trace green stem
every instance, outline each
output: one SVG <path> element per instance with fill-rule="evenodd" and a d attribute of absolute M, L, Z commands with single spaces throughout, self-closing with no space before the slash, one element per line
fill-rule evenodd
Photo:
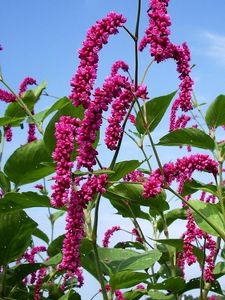
<path fill-rule="evenodd" d="M 127 206 L 131 214 L 134 221 L 134 224 L 136 228 L 137 229 L 139 234 L 141 238 L 145 244 L 144 244 L 145 250 L 147 250 L 146 244 L 152 249 L 154 249 L 151 244 L 149 244 L 146 240 L 142 230 L 139 224 L 133 211 L 130 205 L 128 204 L 130 203 L 126 203 Z"/>
<path fill-rule="evenodd" d="M 147 66 L 145 70 L 142 78 L 140 82 L 140 86 L 141 85 L 143 84 L 149 70 L 151 66 L 155 60 L 153 59 L 152 59 Z"/>
<path fill-rule="evenodd" d="M 138 57 L 138 45 L 139 29 L 140 21 L 141 5 L 141 0 L 138 0 L 137 18 L 136 21 L 135 38 L 135 91 L 136 91 L 138 84 L 138 70 L 139 66 Z"/>
<path fill-rule="evenodd" d="M 3 269 L 2 269 L 0 287 L 0 296 L 4 299 L 5 290 L 5 286 L 6 272 L 6 266 L 2 266 Z"/>
<path fill-rule="evenodd" d="M 223 162 L 220 161 L 219 164 L 219 184 L 217 186 L 219 197 L 221 208 L 224 219 L 225 221 L 225 209 L 224 204 L 225 206 L 224 200 L 222 186 L 223 188 L 223 175 L 222 177 L 223 169 Z"/>
<path fill-rule="evenodd" d="M 92 234 L 92 242 L 95 260 L 97 273 L 98 274 L 98 278 L 101 285 L 102 292 L 103 298 L 104 300 L 108 300 L 107 291 L 106 293 L 105 283 L 103 278 L 103 274 L 100 262 L 100 260 L 97 247 L 97 236 L 98 220 L 99 208 L 101 195 L 102 194 L 98 193 L 96 198 L 96 202 L 94 218 L 94 222 Z"/>
<path fill-rule="evenodd" d="M 132 33 L 127 27 L 123 25 L 123 27 L 125 30 L 134 41 L 135 41 L 135 37 Z"/>
<path fill-rule="evenodd" d="M 218 228 L 205 216 L 197 209 L 190 203 L 175 191 L 171 188 L 167 186 L 167 187 L 164 188 L 168 190 L 180 199 L 190 208 L 196 213 L 208 224 L 218 233 L 221 238 L 225 241 L 225 232 L 219 228 Z"/>
<path fill-rule="evenodd" d="M 1 171 L 2 160 L 4 147 L 5 141 L 4 135 L 2 132 L 1 137 L 1 142 L 0 157 L 0 169 Z"/>
<path fill-rule="evenodd" d="M 132 140 L 133 140 L 138 147 L 141 151 L 143 154 L 145 158 L 146 163 L 147 161 L 148 167 L 150 172 L 152 172 L 152 170 L 149 160 L 149 158 L 148 158 L 146 153 L 143 147 L 144 146 L 140 144 L 134 139 L 136 138 L 133 138 L 130 134 L 125 131 L 125 134 Z"/>
<path fill-rule="evenodd" d="M 204 279 L 204 268 L 206 256 L 206 247 L 205 249 L 206 243 L 206 238 L 204 238 L 204 243 L 203 250 L 204 248 L 203 257 L 203 262 L 201 275 L 200 282 L 200 299 L 203 299 L 203 295 Z"/>
<path fill-rule="evenodd" d="M 40 128 L 40 126 L 36 121 L 31 112 L 27 106 L 23 101 L 12 89 L 1 77 L 0 80 L 11 93 L 16 97 L 16 101 L 18 104 L 19 105 L 23 108 L 26 113 L 30 118 L 37 128 L 40 134 L 43 135 L 43 130 L 41 126 Z"/>

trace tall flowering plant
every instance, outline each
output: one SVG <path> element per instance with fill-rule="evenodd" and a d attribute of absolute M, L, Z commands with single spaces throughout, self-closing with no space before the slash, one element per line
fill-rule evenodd
<path fill-rule="evenodd" d="M 0 121 L 1 129 L 1 161 L 5 142 L 13 140 L 13 127 L 23 127 L 26 120 L 28 124 L 28 138 L 7 160 L 0 173 L 0 299 L 81 299 L 78 289 L 91 283 L 85 281 L 84 270 L 90 273 L 99 283 L 96 293 L 91 299 L 117 300 L 146 299 L 191 299 L 189 292 L 197 289 L 198 299 L 221 299 L 225 296 L 221 280 L 225 274 L 224 259 L 225 223 L 223 165 L 225 158 L 225 142 L 217 140 L 217 128 L 225 128 L 225 95 L 220 95 L 213 101 L 204 115 L 193 93 L 193 82 L 191 74 L 191 54 L 187 44 L 175 45 L 170 36 L 171 19 L 168 12 L 169 0 L 150 0 L 147 7 L 148 27 L 141 39 L 139 32 L 140 19 L 146 16 L 141 14 L 141 0 L 138 0 L 136 27 L 133 34 L 126 26 L 126 18 L 120 14 L 112 12 L 89 29 L 82 46 L 78 53 L 79 65 L 71 81 L 71 95 L 58 99 L 49 109 L 39 112 L 33 109 L 41 97 L 50 95 L 46 92 L 46 81 L 39 85 L 34 78 L 28 77 L 23 80 L 18 90 L 14 92 L 1 73 L 0 99 L 8 105 Z M 100 52 L 110 39 L 124 29 L 133 41 L 135 57 L 134 74 L 128 64 L 121 60 L 114 62 L 108 75 L 101 86 L 96 86 Z M 159 64 L 168 59 L 175 60 L 180 83 L 177 91 L 152 99 L 144 82 L 152 63 Z M 104 237 L 99 236 L 99 224 L 102 216 L 98 212 L 103 199 L 114 208 L 119 216 L 131 220 L 130 227 L 123 228 L 122 222 L 106 230 Z M 49 236 L 38 228 L 38 224 L 30 217 L 28 208 L 47 207 L 52 231 Z M 140 149 L 141 160 L 133 159 L 132 154 L 124 161 L 118 161 L 118 154 L 123 151 L 122 144 L 127 138 Z M 184 148 L 182 153 L 187 150 L 186 155 L 172 160 L 168 157 L 159 157 L 159 146 Z M 170 121 L 164 135 L 156 142 L 151 134 L 160 125 L 167 110 L 170 110 Z M 149 61 L 141 81 L 139 65 L 141 53 L 146 47 L 149 52 Z M 54 226 L 56 221 L 65 216 L 65 234 L 54 238 Z M 110 161 L 108 165 L 103 165 L 99 142 L 105 144 Z M 184 224 L 182 233 L 174 238 L 171 226 Z M 22 192 L 19 187 L 35 183 L 31 191 Z M 113 245 L 111 238 L 117 235 L 126 237 Z M 195 264 L 196 275 L 190 279 L 189 268 Z M 44 245 L 35 245 L 35 237 L 39 238 Z M 34 89 L 28 91 L 28 85 L 35 85 Z M 147 230 L 140 225 L 147 222 Z M 199 123 L 198 111 L 203 119 Z M 53 182 L 49 188 L 48 181 Z"/>

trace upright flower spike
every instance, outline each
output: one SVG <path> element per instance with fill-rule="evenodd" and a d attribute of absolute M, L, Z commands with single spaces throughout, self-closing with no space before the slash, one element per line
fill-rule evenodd
<path fill-rule="evenodd" d="M 164 177 L 161 173 L 160 169 L 154 170 L 148 178 L 148 182 L 144 186 L 144 197 L 154 197 L 159 194 L 162 188 L 164 179 L 169 186 L 175 179 L 179 183 L 178 192 L 181 192 L 184 184 L 187 179 L 192 180 L 192 175 L 195 170 L 200 171 L 205 171 L 211 173 L 216 176 L 218 172 L 218 163 L 212 159 L 208 155 L 202 154 L 197 154 L 189 156 L 177 159 L 175 164 L 171 163 L 163 166 Z"/>
<path fill-rule="evenodd" d="M 5 139 L 7 142 L 11 142 L 12 141 L 12 137 L 13 135 L 11 126 L 7 125 L 5 127 L 4 125 L 5 135 Z"/>
<path fill-rule="evenodd" d="M 70 98 L 75 106 L 82 105 L 86 108 L 88 107 L 91 100 L 90 98 L 94 83 L 97 76 L 98 60 L 99 62 L 98 53 L 102 49 L 103 45 L 108 43 L 109 36 L 118 32 L 118 27 L 122 27 L 126 20 L 121 14 L 117 14 L 114 12 L 110 12 L 107 16 L 100 21 L 97 21 L 95 25 L 88 30 L 87 35 L 82 47 L 79 51 L 80 64 L 74 76 L 71 81 L 72 92 L 71 93 Z"/>
<path fill-rule="evenodd" d="M 19 90 L 19 96 L 20 98 L 25 91 L 26 91 L 28 86 L 31 85 L 36 85 L 36 80 L 30 77 L 26 77 L 22 82 L 20 85 Z M 37 138 L 35 135 L 35 124 L 33 123 L 31 123 L 27 126 L 29 127 L 28 132 L 27 142 L 29 143 L 38 139 Z M 33 114 L 34 114 L 34 111 L 30 112 Z"/>
<path fill-rule="evenodd" d="M 140 44 L 139 49 L 141 51 L 150 43 L 150 53 L 158 63 L 171 58 L 175 60 L 177 65 L 177 69 L 181 83 L 179 86 L 180 91 L 177 99 L 176 99 L 172 108 L 170 120 L 170 131 L 176 130 L 176 112 L 180 107 L 182 111 L 186 112 L 192 108 L 191 96 L 193 84 L 194 83 L 190 76 L 191 69 L 190 66 L 190 52 L 188 47 L 186 43 L 183 43 L 182 46 L 173 44 L 169 39 L 171 21 L 167 9 L 170 0 L 150 0 L 150 8 L 148 12 L 149 20 L 149 28 L 145 31 L 145 35 Z"/>
<path fill-rule="evenodd" d="M 107 175 L 102 174 L 98 176 L 93 175 L 88 178 L 79 191 L 75 192 L 73 188 L 71 191 L 71 196 L 69 201 L 67 205 L 68 209 L 66 220 L 66 234 L 65 238 L 63 242 L 63 257 L 62 261 L 59 266 L 59 270 L 66 270 L 74 274 L 81 274 L 80 267 L 80 256 L 79 251 L 80 243 L 84 235 L 84 216 L 83 209 L 85 209 L 89 201 L 92 201 L 94 193 L 101 193 L 101 194 L 105 192 L 105 186 L 107 183 Z M 81 286 L 82 276 L 78 276 L 78 280 L 80 280 L 80 284 Z"/>
<path fill-rule="evenodd" d="M 56 148 L 53 154 L 53 158 L 57 163 L 56 172 L 56 176 L 52 177 L 55 179 L 55 183 L 52 187 L 53 191 L 51 198 L 51 204 L 55 207 L 60 207 L 66 204 L 68 200 L 69 191 L 71 184 L 71 180 L 73 163 L 71 160 L 71 155 L 74 149 L 74 140 L 77 130 L 81 120 L 67 116 L 63 116 L 55 126 L 56 132 L 55 130 L 56 142 Z"/>

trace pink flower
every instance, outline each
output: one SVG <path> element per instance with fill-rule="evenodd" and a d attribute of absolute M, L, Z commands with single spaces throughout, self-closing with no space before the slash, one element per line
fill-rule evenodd
<path fill-rule="evenodd" d="M 12 127 L 8 125 L 6 125 L 5 127 L 4 125 L 5 134 L 5 138 L 7 142 L 8 142 L 12 141 L 12 137 L 13 135 L 12 131 Z"/>
<path fill-rule="evenodd" d="M 74 137 L 77 131 L 77 127 L 80 125 L 80 120 L 67 116 L 65 116 L 60 118 L 59 122 L 55 124 L 56 132 L 55 130 L 56 142 L 56 147 L 53 156 L 54 160 L 57 162 L 56 175 L 52 178 L 55 179 L 55 183 L 52 187 L 53 191 L 51 198 L 51 204 L 55 207 L 60 207 L 66 204 L 68 200 L 69 189 L 71 184 L 71 179 L 73 163 L 71 160 L 71 155 L 74 149 Z"/>
<path fill-rule="evenodd" d="M 162 188 L 164 181 L 169 185 L 175 180 L 179 183 L 178 193 L 182 191 L 183 185 L 187 179 L 192 180 L 192 175 L 195 170 L 200 171 L 205 171 L 211 173 L 216 176 L 218 172 L 218 163 L 205 154 L 196 154 L 188 157 L 184 157 L 177 160 L 175 164 L 171 163 L 163 166 L 164 177 L 161 173 L 160 169 L 154 170 L 148 178 L 148 182 L 144 186 L 144 197 L 153 197 L 159 194 Z"/>
<path fill-rule="evenodd" d="M 144 173 L 138 170 L 135 170 L 131 172 L 124 177 L 124 181 L 131 182 L 143 182 L 145 181 L 144 174 Z"/>
<path fill-rule="evenodd" d="M 104 238 L 102 242 L 103 243 L 103 247 L 108 248 L 110 239 L 116 231 L 117 231 L 121 230 L 120 226 L 113 226 L 112 228 L 107 230 L 104 235 Z"/>
<path fill-rule="evenodd" d="M 97 76 L 98 60 L 98 52 L 102 49 L 103 45 L 108 43 L 109 36 L 118 32 L 118 27 L 122 27 L 126 20 L 121 14 L 117 14 L 114 12 L 110 12 L 107 16 L 100 21 L 97 21 L 96 24 L 89 29 L 85 40 L 83 43 L 83 48 L 79 50 L 80 64 L 74 76 L 71 81 L 72 91 L 70 98 L 73 102 L 75 106 L 82 104 L 86 108 L 89 106 L 91 93 L 95 80 Z"/>
<path fill-rule="evenodd" d="M 174 104 L 172 108 L 170 120 L 170 129 L 171 131 L 176 129 L 176 112 L 179 107 L 185 112 L 192 109 L 191 94 L 192 93 L 193 81 L 189 76 L 191 71 L 190 64 L 190 52 L 188 47 L 186 43 L 183 43 L 182 46 L 176 45 L 171 42 L 169 37 L 170 33 L 170 29 L 171 21 L 167 9 L 170 0 L 150 0 L 150 8 L 148 12 L 149 20 L 149 26 L 140 44 L 139 49 L 141 51 L 150 43 L 150 53 L 155 59 L 158 63 L 171 58 L 175 60 L 177 64 L 177 71 L 178 71 L 180 80 L 182 81 L 179 87 L 180 89 L 179 95 Z"/>
<path fill-rule="evenodd" d="M 30 85 L 36 85 L 36 80 L 30 77 L 26 77 L 20 85 L 19 92 L 19 97 L 21 97 L 23 93 L 27 90 L 27 86 Z"/>
<path fill-rule="evenodd" d="M 7 103 L 15 102 L 16 100 L 15 94 L 14 96 L 12 93 L 11 93 L 4 90 L 0 89 L 0 100 L 1 100 Z"/>
<path fill-rule="evenodd" d="M 81 274 L 80 267 L 80 256 L 79 249 L 80 243 L 84 235 L 84 218 L 83 209 L 85 209 L 89 201 L 92 201 L 94 193 L 105 193 L 105 186 L 107 183 L 107 175 L 102 174 L 98 176 L 89 176 L 87 180 L 83 185 L 79 191 L 75 192 L 72 188 L 69 202 L 67 203 L 68 209 L 66 220 L 66 234 L 65 238 L 63 242 L 63 257 L 62 261 L 58 267 L 60 271 L 63 269 L 76 274 Z M 82 277 L 76 277 L 82 286 Z"/>
<path fill-rule="evenodd" d="M 116 290 L 115 292 L 116 300 L 125 300 L 125 299 L 122 292 L 120 290 Z"/>

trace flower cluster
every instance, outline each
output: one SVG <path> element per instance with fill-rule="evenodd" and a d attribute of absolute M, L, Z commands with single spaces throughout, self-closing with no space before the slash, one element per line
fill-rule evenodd
<path fill-rule="evenodd" d="M 73 188 L 71 191 L 71 196 L 67 206 L 68 206 L 68 210 L 66 220 L 66 234 L 65 238 L 63 242 L 63 259 L 59 266 L 59 271 L 64 269 L 71 272 L 75 274 L 80 273 L 80 258 L 79 249 L 80 243 L 84 235 L 84 227 L 83 229 L 84 222 L 84 218 L 83 209 L 85 209 L 89 201 L 92 201 L 94 193 L 101 193 L 101 194 L 105 192 L 105 186 L 107 183 L 107 175 L 103 174 L 98 176 L 90 176 L 87 180 L 83 185 L 79 191 L 75 192 Z M 79 278 L 78 276 L 78 281 L 81 285 L 82 278 L 81 274 Z"/>
<path fill-rule="evenodd" d="M 139 86 L 136 92 L 131 93 L 131 91 L 129 90 L 125 90 L 113 101 L 112 106 L 112 110 L 111 115 L 108 119 L 109 124 L 106 130 L 105 137 L 105 142 L 107 146 L 110 150 L 114 150 L 117 148 L 117 144 L 118 142 L 121 138 L 123 133 L 123 129 L 121 125 L 121 123 L 125 117 L 126 113 L 130 106 L 132 102 L 134 97 L 146 99 L 147 97 L 147 88 L 142 86 Z M 131 89 L 133 89 L 132 86 Z"/>
<path fill-rule="evenodd" d="M 190 63 L 190 52 L 188 47 L 186 43 L 183 43 L 182 46 L 173 44 L 169 38 L 171 21 L 167 9 L 170 0 L 150 0 L 150 8 L 148 13 L 149 19 L 149 28 L 145 31 L 145 35 L 140 44 L 139 49 L 141 51 L 145 48 L 147 44 L 150 44 L 150 53 L 158 63 L 171 58 L 175 60 L 177 64 L 177 69 L 181 83 L 179 87 L 180 89 L 179 95 L 177 99 L 176 99 L 172 108 L 170 122 L 170 130 L 176 129 L 176 110 L 180 107 L 182 111 L 187 111 L 192 109 L 191 96 L 192 88 L 194 83 L 190 76 L 191 71 L 189 61 Z"/>
<path fill-rule="evenodd" d="M 26 77 L 22 82 L 20 85 L 19 90 L 19 97 L 21 97 L 23 93 L 27 90 L 27 86 L 30 85 L 36 85 L 36 80 L 30 77 Z"/>
<path fill-rule="evenodd" d="M 40 300 L 41 298 L 40 294 L 41 286 L 43 278 L 44 277 L 46 276 L 47 272 L 46 273 L 46 268 L 40 268 L 42 269 L 38 270 L 37 274 L 37 278 L 34 291 L 34 300 Z"/>
<path fill-rule="evenodd" d="M 71 168 L 73 167 L 73 163 L 71 160 L 71 155 L 74 148 L 74 137 L 77 131 L 77 127 L 78 127 L 81 120 L 67 116 L 63 116 L 55 126 L 56 130 L 55 134 L 56 138 L 56 147 L 53 156 L 54 160 L 57 162 L 56 175 L 52 178 L 55 179 L 55 183 L 52 187 L 53 191 L 51 198 L 51 204 L 55 207 L 60 207 L 67 203 L 68 199 L 69 190 L 71 183 L 71 177 L 72 173 Z"/>
<path fill-rule="evenodd" d="M 120 290 L 116 290 L 115 292 L 116 300 L 125 300 L 125 299 L 122 292 Z"/>
<path fill-rule="evenodd" d="M 28 85 L 36 85 L 36 80 L 30 77 L 26 77 L 20 85 L 19 90 L 19 97 L 21 97 L 23 93 L 27 90 Z M 33 123 L 31 123 L 27 126 L 29 127 L 28 132 L 27 142 L 29 143 L 38 139 L 37 138 L 35 135 L 35 124 Z M 34 111 L 30 112 L 33 114 L 34 114 Z"/>
<path fill-rule="evenodd" d="M 193 252 L 194 247 L 193 247 L 192 243 L 196 241 L 196 238 L 200 239 L 204 239 L 205 241 L 204 245 L 202 246 L 202 250 L 204 251 L 208 250 L 209 252 L 205 259 L 206 265 L 204 269 L 204 280 L 207 282 L 213 282 L 214 280 L 213 270 L 215 266 L 214 259 L 217 250 L 216 249 L 216 243 L 209 234 L 206 233 L 197 227 L 193 217 L 190 209 L 188 209 L 188 219 L 186 227 L 186 232 L 182 235 L 183 241 L 184 239 L 183 253 L 183 257 L 182 264 L 183 262 L 182 270 L 185 262 L 186 261 L 189 266 L 196 262 L 198 260 L 197 259 Z"/>
<path fill-rule="evenodd" d="M 83 43 L 83 47 L 79 51 L 80 64 L 76 73 L 71 81 L 72 91 L 70 97 L 76 107 L 81 104 L 86 108 L 89 106 L 91 93 L 96 78 L 98 63 L 98 52 L 102 49 L 103 45 L 108 43 L 109 36 L 118 32 L 118 27 L 122 27 L 126 20 L 121 14 L 117 14 L 114 12 L 110 12 L 107 16 L 100 21 L 97 21 L 95 25 L 90 28 L 87 33 L 86 39 Z M 124 66 L 121 67 L 124 68 Z"/>
<path fill-rule="evenodd" d="M 16 100 L 16 96 L 11 93 L 4 90 L 0 89 L 0 100 L 1 100 L 7 103 L 15 102 Z"/>
<path fill-rule="evenodd" d="M 153 197 L 160 193 L 163 185 L 164 180 L 169 186 L 173 180 L 176 180 L 179 184 L 178 192 L 181 192 L 183 185 L 187 179 L 190 180 L 192 179 L 192 175 L 195 170 L 200 171 L 205 171 L 211 173 L 215 176 L 218 172 L 218 163 L 205 154 L 196 154 L 188 157 L 184 157 L 177 160 L 175 164 L 171 163 L 164 165 L 162 173 L 160 169 L 158 169 L 150 174 L 148 178 L 148 182 L 144 186 L 144 197 Z"/>
<path fill-rule="evenodd" d="M 135 228 L 133 228 L 132 231 L 132 235 L 136 236 L 135 237 L 135 241 L 138 242 L 143 243 L 143 240 L 141 236 L 140 235 L 139 231 Z"/>
<path fill-rule="evenodd" d="M 128 174 L 123 178 L 125 180 L 123 181 L 132 182 L 143 182 L 145 181 L 144 174 L 144 173 L 138 170 L 135 170 L 133 171 Z"/>
<path fill-rule="evenodd" d="M 104 235 L 104 238 L 102 242 L 103 243 L 103 247 L 108 248 L 110 240 L 110 239 L 113 235 L 116 232 L 122 229 L 121 228 L 120 226 L 113 226 L 112 228 L 107 230 Z"/>
<path fill-rule="evenodd" d="M 99 130 L 102 123 L 102 113 L 108 109 L 108 105 L 112 102 L 113 98 L 116 98 L 121 92 L 121 88 L 127 89 L 131 88 L 128 82 L 128 78 L 121 75 L 107 77 L 104 83 L 102 89 L 98 88 L 95 91 L 94 96 L 94 100 L 90 103 L 89 107 L 85 111 L 84 118 L 79 129 L 78 129 L 76 141 L 79 146 L 77 160 L 77 168 L 85 167 L 92 171 L 92 167 L 96 164 L 96 157 L 98 153 L 95 149 L 93 145 L 96 139 L 98 130 Z"/>

